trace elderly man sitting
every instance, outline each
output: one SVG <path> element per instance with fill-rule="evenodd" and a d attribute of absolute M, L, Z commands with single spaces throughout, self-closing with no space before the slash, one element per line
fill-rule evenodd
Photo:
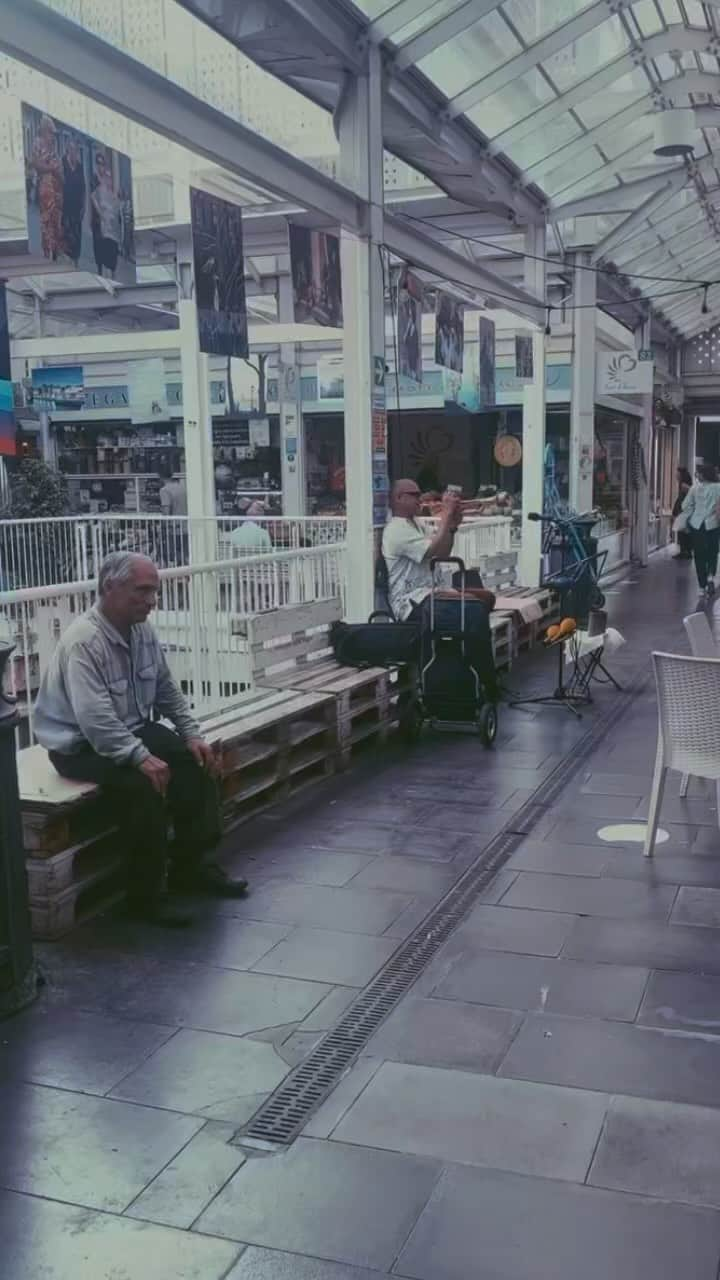
<path fill-rule="evenodd" d="M 215 758 L 172 675 L 148 615 L 156 605 L 159 582 L 157 569 L 146 556 L 119 552 L 109 556 L 100 568 L 97 603 L 64 632 L 42 681 L 35 710 L 35 734 L 61 776 L 100 784 L 114 806 L 128 860 L 128 900 L 131 914 L 166 927 L 183 927 L 191 918 L 168 908 L 165 898 L 167 863 L 170 856 L 169 887 L 189 891 L 199 890 L 226 896 L 242 896 L 248 887 L 244 880 L 231 880 L 218 865 L 204 858 L 217 844 L 221 835 Z M 152 721 L 153 712 L 172 721 L 177 732 Z M 173 821 L 175 839 L 168 850 L 168 815 Z"/>

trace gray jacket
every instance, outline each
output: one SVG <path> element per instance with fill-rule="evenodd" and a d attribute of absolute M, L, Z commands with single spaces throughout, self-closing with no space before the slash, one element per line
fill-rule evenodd
<path fill-rule="evenodd" d="M 74 755 L 88 742 L 97 753 L 120 764 L 139 764 L 151 754 L 133 732 L 150 720 L 153 711 L 171 720 L 184 740 L 201 734 L 185 698 L 171 674 L 154 628 L 148 622 L 132 626 L 129 645 L 95 605 L 67 629 L 61 638 L 43 678 L 35 707 L 34 724 L 36 738 L 48 750 Z"/>

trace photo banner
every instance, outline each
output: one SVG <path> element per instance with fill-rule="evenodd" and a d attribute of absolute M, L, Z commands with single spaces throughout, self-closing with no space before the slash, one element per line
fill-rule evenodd
<path fill-rule="evenodd" d="M 435 363 L 457 373 L 463 373 L 464 337 L 464 305 L 454 297 L 442 292 L 437 292 L 436 300 Z"/>
<path fill-rule="evenodd" d="M 481 410 L 494 407 L 496 402 L 496 360 L 495 337 L 495 324 L 482 315 L 479 319 L 478 333 L 479 387 L 479 406 Z"/>
<path fill-rule="evenodd" d="M 405 268 L 399 274 L 397 288 L 397 323 L 398 359 L 400 376 L 405 376 L 416 382 L 422 383 L 423 377 L 422 345 L 422 324 L 424 288 L 421 280 Z"/>
<path fill-rule="evenodd" d="M 249 353 L 243 246 L 242 212 L 239 206 L 191 187 L 190 195 L 196 302 L 198 311 L 199 347 L 204 353 L 245 359 Z"/>
<path fill-rule="evenodd" d="M 343 312 L 339 237 L 335 235 L 289 222 L 288 226 L 294 306 L 294 318 L 296 323 L 314 323 L 325 326 L 339 328 L 343 327 Z"/>
<path fill-rule="evenodd" d="M 84 382 L 84 369 L 80 366 L 45 366 L 32 369 L 32 391 L 34 408 L 46 411 L 69 411 L 84 409 L 86 397 Z"/>
<path fill-rule="evenodd" d="M 531 332 L 516 332 L 515 337 L 515 373 L 518 380 L 524 383 L 531 383 L 534 379 L 533 338 Z"/>
<path fill-rule="evenodd" d="M 22 117 L 29 253 L 66 266 L 129 284 L 136 283 L 136 265 L 131 161 L 128 157 L 80 130 L 26 104 L 22 104 Z"/>
<path fill-rule="evenodd" d="M 6 287 L 4 282 L 0 280 L 0 380 L 11 381 L 10 343 L 9 326 L 9 318 Z"/>
<path fill-rule="evenodd" d="M 170 420 L 164 362 L 161 357 L 143 360 L 135 360 L 128 362 L 128 399 L 131 423 L 139 425 Z"/>
<path fill-rule="evenodd" d="M 9 324 L 5 282 L 0 282 L 0 459 L 4 456 L 16 456 L 16 428 L 13 387 L 11 376 Z M 0 485 L 0 509 L 5 505 L 4 492 L 4 485 Z M 0 480 L 4 479 L 4 472 L 1 473 Z"/>

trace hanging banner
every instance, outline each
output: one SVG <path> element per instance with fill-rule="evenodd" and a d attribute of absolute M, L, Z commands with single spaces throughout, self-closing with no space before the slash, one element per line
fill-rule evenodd
<path fill-rule="evenodd" d="M 515 373 L 517 381 L 530 384 L 534 378 L 533 339 L 531 332 L 516 332 L 515 337 Z"/>
<path fill-rule="evenodd" d="M 294 305 L 294 318 L 296 323 L 315 323 L 320 325 L 339 328 L 343 327 L 343 312 L 339 237 L 290 222 L 288 225 Z"/>
<path fill-rule="evenodd" d="M 422 384 L 423 378 L 422 353 L 422 324 L 424 289 L 421 280 L 405 268 L 398 276 L 397 295 L 398 354 L 400 375 Z"/>
<path fill-rule="evenodd" d="M 437 292 L 436 300 L 435 363 L 457 373 L 463 373 L 464 335 L 464 305 L 448 293 Z"/>
<path fill-rule="evenodd" d="M 191 187 L 190 195 L 196 302 L 198 307 L 199 349 L 208 354 L 245 358 L 249 354 L 244 270 L 242 212 L 239 206 Z"/>
<path fill-rule="evenodd" d="M 0 280 L 0 380 L 11 381 L 10 341 L 9 328 L 9 321 L 6 286 L 4 282 Z"/>
<path fill-rule="evenodd" d="M 16 424 L 14 410 L 14 396 L 11 375 L 9 325 L 6 288 L 4 283 L 0 281 L 0 456 L 16 456 Z M 0 485 L 0 511 L 6 506 L 4 485 Z M 5 472 L 0 465 L 0 481 L 4 478 Z"/>
<path fill-rule="evenodd" d="M 638 394 L 651 394 L 653 390 L 654 372 L 654 360 L 640 359 L 640 353 L 634 350 L 628 350 L 609 352 L 598 352 L 596 358 L 596 394 L 601 395 Z"/>
<path fill-rule="evenodd" d="M 144 360 L 136 360 L 128 362 L 128 398 L 131 423 L 138 425 L 161 421 L 166 421 L 170 418 L 164 362 L 161 357 Z"/>
<path fill-rule="evenodd" d="M 132 285 L 136 280 L 136 270 L 131 162 L 126 156 L 74 127 L 23 103 L 22 114 L 29 252 L 55 262 Z"/>
<path fill-rule="evenodd" d="M 32 391 L 34 408 L 44 411 L 71 411 L 83 409 L 85 405 L 86 393 L 84 383 L 84 371 L 82 366 L 69 366 L 51 366 L 37 367 L 32 370 Z"/>
<path fill-rule="evenodd" d="M 13 388 L 11 380 L 6 379 L 0 379 L 0 456 L 16 456 L 16 424 L 14 410 Z"/>
<path fill-rule="evenodd" d="M 485 409 L 496 406 L 496 367 L 495 326 L 493 322 L 482 315 L 479 319 L 478 333 L 479 391 L 479 408 Z"/>

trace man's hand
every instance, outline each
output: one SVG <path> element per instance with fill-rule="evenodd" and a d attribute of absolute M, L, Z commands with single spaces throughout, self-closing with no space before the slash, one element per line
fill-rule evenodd
<path fill-rule="evenodd" d="M 150 754 L 138 766 L 139 770 L 144 773 L 153 787 L 161 796 L 165 797 L 169 784 L 171 775 L 169 766 L 162 760 Z"/>
<path fill-rule="evenodd" d="M 457 495 L 447 493 L 443 499 L 443 523 L 453 530 L 457 529 L 462 522 L 463 516 L 461 501 Z"/>
<path fill-rule="evenodd" d="M 186 744 L 187 748 L 198 765 L 213 776 L 217 775 L 219 767 L 219 760 L 212 748 L 204 739 L 198 737 L 188 740 Z"/>

